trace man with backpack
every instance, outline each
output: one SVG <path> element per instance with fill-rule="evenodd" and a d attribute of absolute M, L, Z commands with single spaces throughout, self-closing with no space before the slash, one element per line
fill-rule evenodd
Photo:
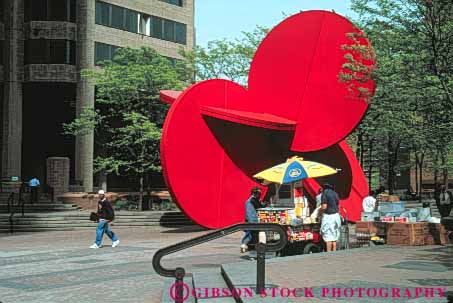
<path fill-rule="evenodd" d="M 106 233 L 108 237 L 112 240 L 112 247 L 118 246 L 120 242 L 118 238 L 111 230 L 108 223 L 114 220 L 114 210 L 110 202 L 106 199 L 104 190 L 99 190 L 98 194 L 100 199 L 98 202 L 98 212 L 97 210 L 98 220 L 96 232 L 96 241 L 90 248 L 96 249 L 102 247 L 102 241 L 104 233 Z"/>

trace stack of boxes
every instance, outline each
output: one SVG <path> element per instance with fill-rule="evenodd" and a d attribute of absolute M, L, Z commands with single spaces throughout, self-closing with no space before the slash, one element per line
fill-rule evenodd
<path fill-rule="evenodd" d="M 402 223 L 389 224 L 387 234 L 387 243 L 397 245 L 433 245 L 437 244 L 444 245 L 447 243 L 447 237 L 445 228 L 441 224 L 437 224 L 425 222 L 418 222 L 416 223 L 412 223 L 400 224 Z"/>
<path fill-rule="evenodd" d="M 369 239 L 374 236 L 386 238 L 387 244 L 404 245 L 425 245 L 444 244 L 447 242 L 446 231 L 440 224 L 425 222 L 417 222 L 417 218 L 419 214 L 423 209 L 406 209 L 404 201 L 400 201 L 399 196 L 385 195 L 379 195 L 377 201 L 377 211 L 369 212 L 362 212 L 362 221 L 356 223 L 356 236 L 358 241 L 365 239 Z"/>

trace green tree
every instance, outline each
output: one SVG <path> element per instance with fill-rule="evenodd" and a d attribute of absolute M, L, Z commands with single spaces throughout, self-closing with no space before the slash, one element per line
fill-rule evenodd
<path fill-rule="evenodd" d="M 228 79 L 239 83 L 246 86 L 251 61 L 257 48 L 269 30 L 263 27 L 257 26 L 252 32 L 242 32 L 242 37 L 233 41 L 225 40 L 216 40 L 208 42 L 207 47 L 196 46 L 193 51 L 182 51 L 182 55 L 187 61 L 194 68 L 197 81 L 216 78 Z"/>
<path fill-rule="evenodd" d="M 125 48 L 117 51 L 112 61 L 105 61 L 100 64 L 101 68 L 83 71 L 83 76 L 93 81 L 96 86 L 96 109 L 85 109 L 82 114 L 71 123 L 64 125 L 66 133 L 76 135 L 91 130 L 95 130 L 95 151 L 96 157 L 94 161 L 95 171 L 102 171 L 128 177 L 138 178 L 140 190 L 139 208 L 141 211 L 144 186 L 144 179 L 148 173 L 160 171 L 159 143 L 161 136 L 161 130 L 168 106 L 159 101 L 159 90 L 170 89 L 180 90 L 184 88 L 190 80 L 190 74 L 182 67 L 174 68 L 169 60 L 159 55 L 156 51 L 149 48 L 133 49 Z"/>
<path fill-rule="evenodd" d="M 357 24 L 366 32 L 374 47 L 378 66 L 374 74 L 378 89 L 373 99 L 368 113 L 359 128 L 357 138 L 364 135 L 374 143 L 375 166 L 382 168 L 386 171 L 389 190 L 393 188 L 394 173 L 401 147 L 409 148 L 412 153 L 416 170 L 418 171 L 417 188 L 420 194 L 423 171 L 430 166 L 436 170 L 442 169 L 445 181 L 447 177 L 453 130 L 451 120 L 453 112 L 451 93 L 453 75 L 451 66 L 453 33 L 453 2 L 444 0 L 352 0 L 352 9 L 359 14 Z"/>

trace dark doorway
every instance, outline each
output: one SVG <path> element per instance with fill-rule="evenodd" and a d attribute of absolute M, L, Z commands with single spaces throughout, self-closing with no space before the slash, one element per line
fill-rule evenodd
<path fill-rule="evenodd" d="M 62 124 L 72 121 L 75 115 L 76 84 L 60 83 L 26 83 L 23 87 L 22 158 L 22 180 L 29 180 L 32 176 L 36 176 L 45 183 L 46 177 L 46 159 L 49 157 L 66 157 L 70 158 L 70 177 L 72 180 L 74 176 L 75 141 L 73 136 L 62 135 L 63 129 Z"/>

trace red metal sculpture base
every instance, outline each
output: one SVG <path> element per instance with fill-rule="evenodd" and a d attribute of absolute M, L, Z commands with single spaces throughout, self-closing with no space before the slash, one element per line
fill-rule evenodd
<path fill-rule="evenodd" d="M 369 190 L 363 173 L 351 150 L 343 139 L 357 126 L 369 105 L 358 97 L 352 95 L 346 84 L 339 81 L 338 77 L 344 63 L 346 51 L 341 46 L 352 43 L 345 34 L 359 31 L 346 19 L 336 14 L 324 11 L 308 11 L 288 18 L 273 29 L 260 45 L 251 64 L 248 89 L 230 81 L 219 79 L 203 81 L 188 88 L 183 92 L 161 91 L 161 98 L 164 102 L 172 104 L 165 122 L 161 143 L 161 157 L 164 176 L 169 189 L 181 209 L 197 224 L 210 228 L 220 228 L 244 221 L 244 203 L 249 195 L 250 188 L 257 185 L 251 177 L 258 172 L 283 161 L 288 157 L 298 155 L 342 169 L 339 174 L 318 180 L 308 179 L 303 182 L 312 196 L 319 187 L 318 182 L 328 180 L 335 185 L 340 195 L 342 207 L 346 207 L 350 220 L 359 220 L 362 200 Z M 368 80 L 361 85 L 374 92 L 374 83 Z M 363 40 L 362 44 L 367 45 L 369 41 Z"/>

